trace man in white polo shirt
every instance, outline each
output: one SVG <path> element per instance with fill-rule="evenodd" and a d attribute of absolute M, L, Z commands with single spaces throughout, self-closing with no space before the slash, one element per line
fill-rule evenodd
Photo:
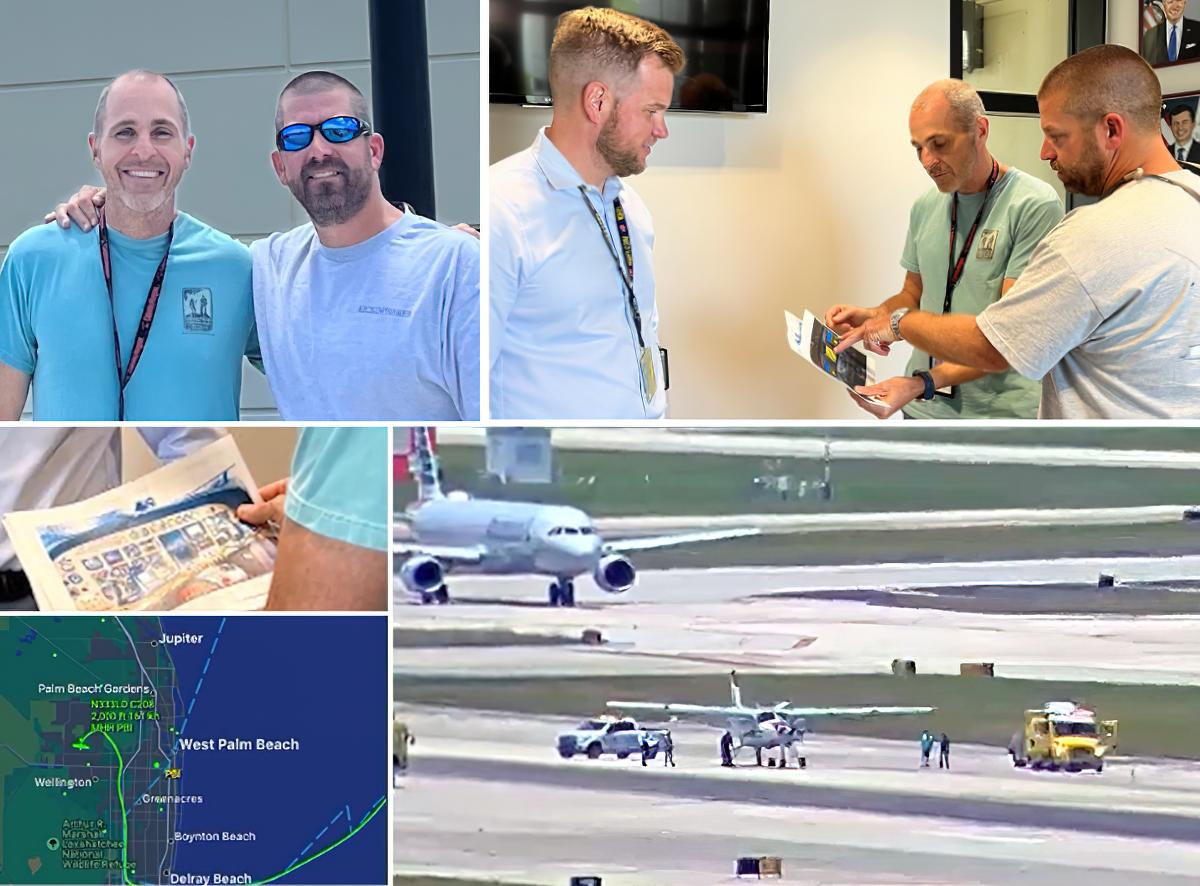
<path fill-rule="evenodd" d="M 684 54 L 667 33 L 651 23 L 611 9 L 584 8 L 561 15 L 550 52 L 550 85 L 555 107 L 551 125 L 539 132 L 533 146 L 492 166 L 490 177 L 490 413 L 493 418 L 548 419 L 657 419 L 666 413 L 667 364 L 658 342 L 658 316 L 651 263 L 654 236 L 650 212 L 622 178 L 643 172 L 653 144 L 669 135 L 664 116 L 672 97 L 674 77 L 684 66 Z"/>

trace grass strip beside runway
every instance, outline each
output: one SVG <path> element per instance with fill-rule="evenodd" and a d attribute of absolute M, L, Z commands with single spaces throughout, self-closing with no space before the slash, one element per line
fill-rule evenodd
<path fill-rule="evenodd" d="M 1200 687 L 1027 680 L 933 675 L 899 678 L 886 675 L 786 675 L 742 673 L 741 682 L 744 701 L 769 707 L 784 699 L 797 706 L 928 705 L 939 709 L 928 717 L 884 717 L 861 720 L 810 720 L 809 725 L 815 734 L 824 732 L 916 741 L 922 727 L 949 734 L 954 741 L 1006 746 L 1013 734 L 1021 728 L 1023 711 L 1052 700 L 1073 700 L 1093 708 L 1101 719 L 1120 719 L 1120 755 L 1200 758 Z M 723 674 L 673 676 L 452 679 L 395 676 L 394 697 L 398 703 L 562 716 L 564 728 L 581 718 L 605 712 L 607 699 L 686 702 L 713 705 L 729 705 L 728 675 Z"/>
<path fill-rule="evenodd" d="M 974 508 L 1121 507 L 1200 502 L 1200 472 L 1147 467 L 1130 470 L 1105 466 L 1064 467 L 1010 464 L 962 464 L 835 458 L 832 465 L 832 500 L 819 500 L 812 485 L 824 476 L 823 459 L 794 457 L 768 458 L 742 454 L 729 455 L 561 450 L 554 453 L 557 482 L 550 484 L 503 483 L 484 475 L 484 448 L 446 445 L 439 452 L 446 490 L 466 490 L 476 497 L 541 501 L 582 507 L 594 517 L 612 516 L 757 513 L 831 513 Z M 788 498 L 755 485 L 756 477 L 790 477 Z M 416 498 L 414 483 L 400 481 L 394 487 L 397 511 Z M 797 498 L 796 486 L 802 481 L 809 484 L 807 495 Z"/>

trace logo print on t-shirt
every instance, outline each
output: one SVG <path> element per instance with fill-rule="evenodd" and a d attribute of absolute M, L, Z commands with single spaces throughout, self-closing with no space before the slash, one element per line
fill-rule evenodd
<path fill-rule="evenodd" d="M 977 252 L 977 258 L 980 260 L 989 260 L 993 259 L 999 231 L 996 229 L 989 229 L 981 232 L 980 243 Z"/>
<path fill-rule="evenodd" d="M 183 293 L 183 323 L 185 333 L 213 333 L 213 298 L 210 288 L 184 288 Z"/>

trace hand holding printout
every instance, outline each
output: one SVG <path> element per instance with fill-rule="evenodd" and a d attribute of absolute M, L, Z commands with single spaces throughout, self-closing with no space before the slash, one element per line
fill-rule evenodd
<path fill-rule="evenodd" d="M 263 501 L 233 438 L 225 437 L 196 452 L 115 489 L 74 504 L 35 511 L 11 512 L 2 521 L 32 588 L 37 604 L 44 611 L 111 611 L 250 609 L 263 607 L 277 553 L 274 537 L 265 529 L 238 521 L 235 510 L 241 505 Z"/>
<path fill-rule="evenodd" d="M 840 336 L 806 310 L 802 319 L 785 310 L 785 318 L 787 323 L 789 347 L 820 372 L 841 382 L 848 387 L 856 399 L 887 405 L 883 400 L 859 393 L 856 388 L 875 384 L 874 364 L 869 355 L 859 350 L 849 349 L 837 352 Z"/>

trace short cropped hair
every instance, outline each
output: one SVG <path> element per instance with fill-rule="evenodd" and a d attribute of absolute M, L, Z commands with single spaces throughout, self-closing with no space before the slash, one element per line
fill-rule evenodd
<path fill-rule="evenodd" d="M 1064 111 L 1087 124 L 1111 113 L 1119 114 L 1135 129 L 1144 133 L 1160 131 L 1162 99 L 1160 82 L 1152 69 L 1138 53 L 1124 46 L 1107 44 L 1092 47 L 1062 61 L 1046 75 L 1038 92 L 1039 101 L 1052 94 L 1061 94 L 1065 97 Z"/>
<path fill-rule="evenodd" d="M 1173 119 L 1176 116 L 1180 114 L 1186 113 L 1195 121 L 1195 114 L 1189 105 L 1179 104 L 1169 110 L 1169 117 Z"/>
<path fill-rule="evenodd" d="M 656 55 L 673 74 L 677 74 L 684 68 L 685 56 L 682 50 L 664 29 L 640 18 L 608 8 L 586 7 L 565 13 L 559 17 L 550 52 L 549 68 L 551 92 L 556 102 L 574 87 L 581 87 L 592 80 L 611 77 L 621 83 L 632 78 L 642 60 L 649 55 Z"/>
<path fill-rule="evenodd" d="M 944 79 L 931 84 L 922 91 L 914 101 L 912 110 L 924 110 L 929 104 L 932 98 L 939 95 L 944 97 L 949 104 L 951 117 L 958 130 L 968 132 L 973 130 L 978 119 L 986 114 L 985 108 L 982 101 L 974 87 L 960 79 Z"/>
<path fill-rule="evenodd" d="M 134 77 L 157 78 L 165 82 L 172 88 L 179 105 L 182 127 L 184 136 L 190 135 L 190 127 L 189 116 L 183 96 L 172 80 L 160 73 L 144 69 L 135 69 L 117 76 L 104 87 L 101 93 L 94 113 L 93 130 L 98 136 L 102 134 L 103 119 L 106 112 L 107 102 L 111 88 L 117 81 L 126 77 Z"/>
<path fill-rule="evenodd" d="M 351 81 L 332 72 L 320 70 L 304 72 L 292 79 L 282 90 L 277 101 L 275 124 L 276 132 L 285 126 L 282 108 L 283 97 L 291 94 L 306 95 L 314 94 L 340 88 L 347 90 L 351 94 L 350 110 L 352 115 L 370 123 L 369 112 L 365 98 L 360 90 Z"/>

